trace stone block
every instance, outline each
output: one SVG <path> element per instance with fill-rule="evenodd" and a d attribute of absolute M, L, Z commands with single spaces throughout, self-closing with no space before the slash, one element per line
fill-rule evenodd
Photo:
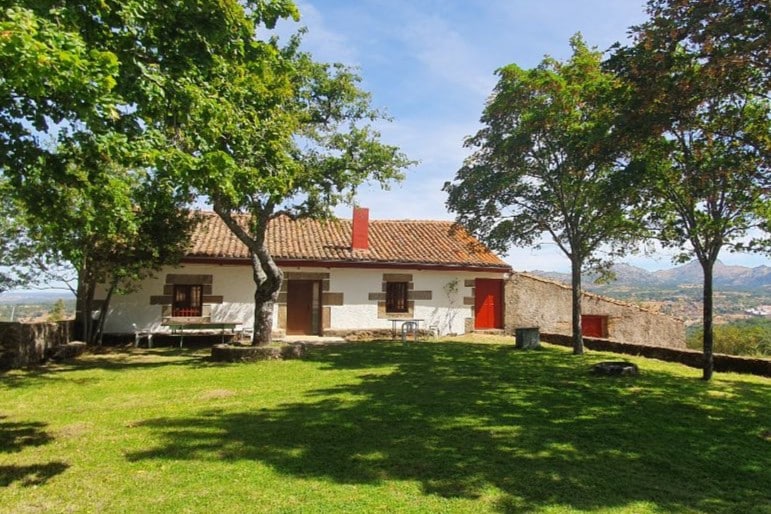
<path fill-rule="evenodd" d="M 515 328 L 515 334 L 516 348 L 523 349 L 535 349 L 540 347 L 540 335 L 538 327 L 524 327 L 522 328 Z"/>

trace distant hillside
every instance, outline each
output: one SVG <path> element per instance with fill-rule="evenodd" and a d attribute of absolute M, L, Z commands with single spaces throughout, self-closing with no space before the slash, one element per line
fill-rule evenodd
<path fill-rule="evenodd" d="M 74 300 L 74 296 L 67 290 L 50 290 L 32 291 L 28 290 L 20 291 L 13 291 L 0 292 L 0 305 L 37 304 L 52 304 L 61 299 L 66 301 L 70 300 Z"/>
<path fill-rule="evenodd" d="M 702 269 L 696 261 L 675 268 L 653 272 L 626 264 L 617 264 L 612 268 L 617 280 L 601 284 L 594 283 L 596 276 L 586 275 L 581 279 L 585 290 L 612 297 L 638 303 L 684 319 L 689 323 L 700 322 L 701 316 Z M 753 268 L 739 266 L 727 266 L 719 262 L 715 266 L 714 287 L 715 319 L 718 323 L 751 317 L 771 312 L 771 266 L 761 266 Z M 570 274 L 550 272 L 534 271 L 529 273 L 570 284 Z"/>
<path fill-rule="evenodd" d="M 63 300 L 65 317 L 74 317 L 75 309 L 75 297 L 67 291 L 61 290 L 49 290 L 45 291 L 8 291 L 0 294 L 0 321 L 43 321 L 47 319 L 57 301 Z"/>
<path fill-rule="evenodd" d="M 615 280 L 605 284 L 595 284 L 596 275 L 586 275 L 582 277 L 584 287 L 591 290 L 601 290 L 622 287 L 659 287 L 666 288 L 686 286 L 702 286 L 702 269 L 698 262 L 693 261 L 685 265 L 666 270 L 651 272 L 641 268 L 622 263 L 614 265 L 612 269 L 616 276 Z M 771 267 L 765 265 L 753 268 L 741 266 L 729 266 L 717 261 L 714 270 L 714 284 L 717 289 L 726 290 L 760 291 L 767 292 L 771 291 Z M 530 273 L 569 283 L 571 279 L 569 274 L 565 273 L 547 272 L 537 270 Z"/>

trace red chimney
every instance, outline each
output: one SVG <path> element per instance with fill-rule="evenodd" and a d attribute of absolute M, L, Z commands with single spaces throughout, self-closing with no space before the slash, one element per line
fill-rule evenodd
<path fill-rule="evenodd" d="M 368 239 L 369 217 L 369 209 L 367 208 L 354 207 L 353 211 L 352 232 L 352 250 L 368 250 Z"/>

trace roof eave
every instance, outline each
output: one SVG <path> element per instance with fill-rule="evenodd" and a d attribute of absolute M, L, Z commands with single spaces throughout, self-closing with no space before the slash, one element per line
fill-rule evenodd
<path fill-rule="evenodd" d="M 439 263 L 417 262 L 373 261 L 349 260 L 307 259 L 289 259 L 275 258 L 276 264 L 282 267 L 314 267 L 337 268 L 394 269 L 405 269 L 443 271 L 464 271 L 473 272 L 508 273 L 512 271 L 512 267 L 507 264 L 500 265 L 480 263 Z M 242 257 L 187 256 L 180 262 L 192 264 L 241 265 L 251 265 L 251 259 Z"/>

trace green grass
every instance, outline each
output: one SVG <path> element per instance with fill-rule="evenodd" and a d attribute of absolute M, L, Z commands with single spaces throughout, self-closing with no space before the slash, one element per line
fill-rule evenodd
<path fill-rule="evenodd" d="M 523 353 L 505 345 L 457 341 L 419 344 L 363 343 L 313 349 L 305 360 L 232 365 L 209 363 L 207 348 L 193 351 L 164 348 L 89 355 L 72 364 L 0 374 L 0 512 L 420 512 L 714 512 L 771 513 L 771 380 L 720 373 L 710 384 L 699 380 L 700 370 L 652 360 L 629 358 L 641 367 L 641 376 L 632 378 L 594 377 L 587 372 L 593 363 L 620 356 L 593 352 L 579 358 L 556 346 Z"/>

